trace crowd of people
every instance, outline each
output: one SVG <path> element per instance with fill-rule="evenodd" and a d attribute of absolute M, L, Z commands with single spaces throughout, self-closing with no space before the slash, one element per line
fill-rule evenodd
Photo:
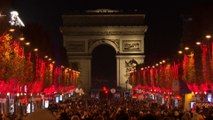
<path fill-rule="evenodd" d="M 54 117 L 57 120 L 213 120 L 213 108 L 199 108 L 197 107 L 195 111 L 184 111 L 183 109 L 172 107 L 168 108 L 165 104 L 160 104 L 153 100 L 149 99 L 144 100 L 140 100 L 129 98 L 119 98 L 105 99 L 101 99 L 85 97 L 81 97 L 79 98 L 71 98 L 59 103 L 56 103 L 52 102 L 49 106 L 48 111 L 51 111 L 51 113 Z M 26 115 L 27 116 L 16 117 L 13 119 L 18 120 L 24 120 L 28 116 Z M 0 120 L 10 120 L 10 118 L 8 118 L 1 116 Z"/>
<path fill-rule="evenodd" d="M 60 120 L 213 120 L 213 108 L 196 108 L 196 111 L 185 111 L 182 109 L 175 108 L 169 109 L 168 108 L 165 104 L 163 105 L 159 104 L 152 100 L 139 100 L 128 98 L 122 99 L 124 98 L 108 99 L 99 99 L 84 98 L 80 99 L 68 100 L 59 104 L 51 104 L 49 108 L 57 119 Z"/>

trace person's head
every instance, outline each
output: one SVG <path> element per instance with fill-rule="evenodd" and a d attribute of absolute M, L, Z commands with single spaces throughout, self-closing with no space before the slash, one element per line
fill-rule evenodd
<path fill-rule="evenodd" d="M 80 120 L 79 116 L 75 115 L 74 114 L 71 118 L 71 120 Z"/>
<path fill-rule="evenodd" d="M 213 117 L 213 110 L 209 112 L 209 116 L 212 117 Z"/>
<path fill-rule="evenodd" d="M 164 116 L 168 116 L 169 114 L 167 110 L 166 109 L 163 113 Z"/>
<path fill-rule="evenodd" d="M 179 111 L 175 110 L 174 112 L 174 116 L 179 116 Z"/>
<path fill-rule="evenodd" d="M 189 112 L 185 112 L 187 113 L 184 113 L 184 117 L 187 118 L 191 118 L 191 114 Z"/>

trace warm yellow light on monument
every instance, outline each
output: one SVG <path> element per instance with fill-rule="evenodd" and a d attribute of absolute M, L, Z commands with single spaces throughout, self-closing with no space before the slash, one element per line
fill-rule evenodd
<path fill-rule="evenodd" d="M 49 57 L 47 55 L 43 58 L 47 59 Z"/>
<path fill-rule="evenodd" d="M 159 64 L 162 64 L 162 62 L 159 62 Z"/>
<path fill-rule="evenodd" d="M 53 59 L 50 58 L 47 60 L 51 61 Z"/>
<path fill-rule="evenodd" d="M 156 63 L 156 67 L 157 66 L 160 64 Z"/>
<path fill-rule="evenodd" d="M 52 61 L 53 64 L 55 64 L 55 61 Z"/>

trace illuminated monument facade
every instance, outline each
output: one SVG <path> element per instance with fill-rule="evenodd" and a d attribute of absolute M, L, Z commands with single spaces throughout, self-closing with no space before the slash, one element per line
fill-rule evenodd
<path fill-rule="evenodd" d="M 126 88 L 130 89 L 132 86 L 127 83 L 129 73 L 131 70 L 127 67 L 127 63 L 133 60 L 140 64 L 144 62 L 145 55 L 144 54 L 144 36 L 147 29 L 147 26 L 144 24 L 145 16 L 144 14 L 137 12 L 125 13 L 121 11 L 104 9 L 100 9 L 98 10 L 89 10 L 82 13 L 77 13 L 79 14 L 74 13 L 67 15 L 62 15 L 63 21 L 63 25 L 61 28 L 63 36 L 64 44 L 65 49 L 66 47 L 70 67 L 77 67 L 81 74 L 79 79 L 80 81 L 80 86 L 88 90 L 90 89 L 91 85 L 91 70 L 92 66 L 91 65 L 92 53 L 95 48 L 100 45 L 106 44 L 112 46 L 116 52 L 116 66 L 117 86 L 126 89 Z"/>

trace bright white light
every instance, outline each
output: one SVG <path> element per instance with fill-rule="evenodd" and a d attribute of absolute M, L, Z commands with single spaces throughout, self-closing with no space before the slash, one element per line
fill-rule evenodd
<path fill-rule="evenodd" d="M 56 99 L 56 103 L 59 103 L 59 97 L 57 95 Z"/>
<path fill-rule="evenodd" d="M 180 54 L 184 53 L 180 50 L 177 52 Z"/>
<path fill-rule="evenodd" d="M 63 99 L 62 95 L 59 96 L 59 101 L 62 101 Z"/>
<path fill-rule="evenodd" d="M 22 21 L 19 17 L 19 15 L 17 11 L 12 11 L 10 12 L 11 18 L 12 19 L 8 22 L 13 26 L 16 26 L 25 27 L 24 23 Z"/>
<path fill-rule="evenodd" d="M 35 48 L 34 51 L 37 52 L 38 50 L 38 48 Z"/>
<path fill-rule="evenodd" d="M 189 47 L 186 47 L 183 49 L 188 50 L 189 50 Z"/>
<path fill-rule="evenodd" d="M 212 94 L 210 92 L 207 96 L 207 98 L 208 102 L 212 102 Z"/>
<path fill-rule="evenodd" d="M 29 107 L 31 107 L 30 103 L 28 103 L 26 112 L 29 113 L 31 112 L 31 108 Z"/>
<path fill-rule="evenodd" d="M 204 36 L 208 39 L 209 39 L 213 36 L 209 35 Z"/>
<path fill-rule="evenodd" d="M 23 37 L 18 38 L 21 40 L 19 41 L 24 41 L 26 39 Z"/>
<path fill-rule="evenodd" d="M 48 108 L 49 106 L 49 101 L 47 100 L 45 100 L 45 108 Z"/>
<path fill-rule="evenodd" d="M 201 42 L 196 42 L 196 45 L 201 45 Z"/>
<path fill-rule="evenodd" d="M 30 45 L 30 42 L 26 42 L 25 45 L 28 45 L 26 46 Z"/>

